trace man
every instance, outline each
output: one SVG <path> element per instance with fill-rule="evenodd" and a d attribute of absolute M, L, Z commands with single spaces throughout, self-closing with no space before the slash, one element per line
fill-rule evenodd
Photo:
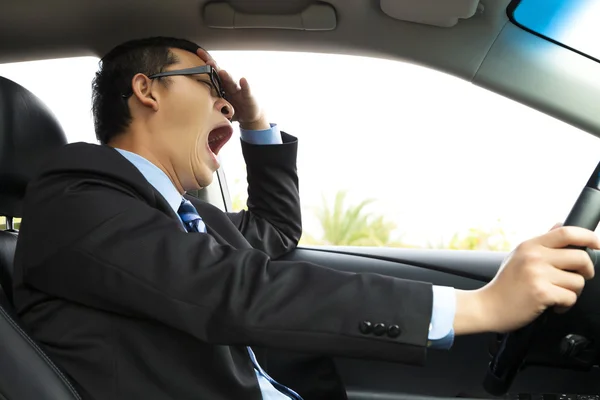
<path fill-rule="evenodd" d="M 94 83 L 94 115 L 97 134 L 103 145 L 72 144 L 59 151 L 28 189 L 16 259 L 15 300 L 20 315 L 51 356 L 70 376 L 85 399 L 298 399 L 298 394 L 269 377 L 257 360 L 251 346 L 421 364 L 428 346 L 450 348 L 454 335 L 511 330 L 530 322 L 549 306 L 570 307 L 594 270 L 585 251 L 562 248 L 571 245 L 600 248 L 600 241 L 592 231 L 564 226 L 519 245 L 492 283 L 477 291 L 461 291 L 371 274 L 344 273 L 307 263 L 277 261 L 278 257 L 294 248 L 302 232 L 295 160 L 298 140 L 267 121 L 244 79 L 237 83 L 203 50 L 188 41 L 166 38 L 152 38 L 125 43 L 105 55 Z M 218 165 L 216 154 L 231 136 L 231 118 L 239 120 L 249 185 L 248 211 L 229 215 L 184 193 L 208 186 Z M 382 322 L 386 331 L 377 332 L 365 321 Z"/>

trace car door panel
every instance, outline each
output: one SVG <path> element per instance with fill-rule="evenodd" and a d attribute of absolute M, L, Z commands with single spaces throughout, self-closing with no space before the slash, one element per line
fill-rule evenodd
<path fill-rule="evenodd" d="M 408 394 L 415 395 L 451 397 L 457 396 L 472 397 L 487 397 L 481 385 L 490 359 L 489 348 L 498 335 L 492 334 L 483 334 L 456 338 L 451 351 L 429 350 L 426 366 L 419 367 L 376 361 L 342 358 L 335 358 L 336 367 L 344 382 L 350 400 L 375 399 L 406 399 Z M 508 253 L 494 252 L 351 247 L 303 247 L 288 254 L 283 259 L 310 262 L 338 270 L 357 273 L 363 272 L 376 273 L 405 279 L 418 280 L 467 290 L 480 288 L 493 278 Z M 599 391 L 600 373 L 597 369 L 591 372 L 582 372 L 531 366 L 520 373 L 513 385 L 511 393 L 595 393 Z"/>

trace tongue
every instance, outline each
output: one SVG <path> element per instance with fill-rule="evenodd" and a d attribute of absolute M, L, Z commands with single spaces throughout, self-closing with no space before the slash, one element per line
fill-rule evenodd
<path fill-rule="evenodd" d="M 219 141 L 214 140 L 216 141 L 209 142 L 209 144 L 208 144 L 211 151 L 216 154 L 219 142 Z"/>

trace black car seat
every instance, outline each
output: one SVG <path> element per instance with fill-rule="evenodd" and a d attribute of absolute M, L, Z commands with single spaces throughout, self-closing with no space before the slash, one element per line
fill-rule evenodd
<path fill-rule="evenodd" d="M 22 205 L 26 187 L 44 157 L 53 150 L 67 143 L 65 134 L 50 110 L 33 94 L 16 83 L 4 78 L 0 77 L 0 215 L 7 218 L 6 230 L 0 231 L 0 315 L 0 400 L 72 400 L 81 398 L 67 378 L 26 332 L 26 328 L 20 323 L 12 306 L 12 279 L 14 255 L 18 232 L 12 227 L 12 218 L 22 216 Z"/>

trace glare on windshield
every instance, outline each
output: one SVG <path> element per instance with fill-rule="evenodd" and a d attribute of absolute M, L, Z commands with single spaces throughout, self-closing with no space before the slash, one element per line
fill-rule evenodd
<path fill-rule="evenodd" d="M 600 60 L 600 47 L 598 39 L 600 32 L 598 21 L 600 17 L 600 0 L 516 0 L 510 5 L 508 13 L 512 21 L 523 28 L 570 49 L 598 61 Z"/>

